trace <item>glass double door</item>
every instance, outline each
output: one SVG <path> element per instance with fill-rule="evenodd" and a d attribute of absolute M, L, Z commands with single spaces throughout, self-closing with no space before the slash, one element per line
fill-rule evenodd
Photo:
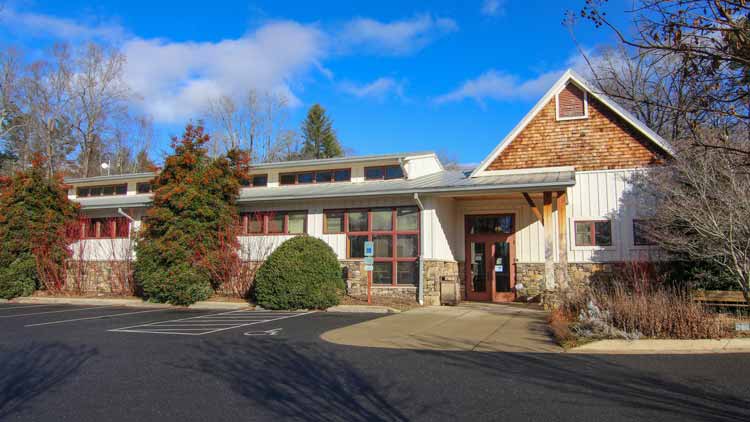
<path fill-rule="evenodd" d="M 481 301 L 507 302 L 515 300 L 514 286 L 515 282 L 514 265 L 515 256 L 512 236 L 482 235 L 468 237 L 466 241 L 466 294 L 468 300 Z"/>

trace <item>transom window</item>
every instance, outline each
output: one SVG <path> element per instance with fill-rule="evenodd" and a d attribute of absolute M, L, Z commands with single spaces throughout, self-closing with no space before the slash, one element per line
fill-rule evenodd
<path fill-rule="evenodd" d="M 374 248 L 373 283 L 381 285 L 412 285 L 418 283 L 419 231 L 419 210 L 415 207 L 390 207 L 382 208 L 343 210 L 327 210 L 324 214 L 324 233 L 347 233 L 347 257 L 357 259 L 364 258 L 365 241 L 372 241 Z"/>
<path fill-rule="evenodd" d="M 80 238 L 89 239 L 105 239 L 128 238 L 130 230 L 130 221 L 124 217 L 106 217 L 104 218 L 90 218 L 82 220 L 80 224 Z"/>
<path fill-rule="evenodd" d="M 127 184 L 118 184 L 116 185 L 102 185 L 79 187 L 77 188 L 76 193 L 77 197 L 95 197 L 102 196 L 127 195 Z"/>
<path fill-rule="evenodd" d="M 150 182 L 140 182 L 136 184 L 136 190 L 137 194 L 147 194 L 152 192 L 153 190 L 152 183 Z"/>
<path fill-rule="evenodd" d="M 253 212 L 240 213 L 240 235 L 266 235 L 303 234 L 307 232 L 307 211 L 259 211 Z"/>
<path fill-rule="evenodd" d="M 633 219 L 633 242 L 635 246 L 650 246 L 655 244 L 648 236 L 649 227 L 650 221 L 642 219 Z"/>
<path fill-rule="evenodd" d="M 242 186 L 247 187 L 263 187 L 267 186 L 268 178 L 267 174 L 259 174 L 255 175 L 251 175 L 248 179 L 242 181 Z"/>
<path fill-rule="evenodd" d="M 612 246 L 612 240 L 611 221 L 607 220 L 603 220 L 599 221 L 575 221 L 575 242 L 576 246 Z"/>
<path fill-rule="evenodd" d="M 290 173 L 281 174 L 279 180 L 281 185 L 305 184 L 320 183 L 343 182 L 347 182 L 351 180 L 351 169 L 331 169 L 311 171 L 306 172 Z"/>
<path fill-rule="evenodd" d="M 467 217 L 467 229 L 469 234 L 494 234 L 496 233 L 509 234 L 513 233 L 513 215 L 476 215 Z"/>
<path fill-rule="evenodd" d="M 404 176 L 402 167 L 399 165 L 393 165 L 389 166 L 367 167 L 365 169 L 365 180 L 386 180 L 403 178 Z"/>

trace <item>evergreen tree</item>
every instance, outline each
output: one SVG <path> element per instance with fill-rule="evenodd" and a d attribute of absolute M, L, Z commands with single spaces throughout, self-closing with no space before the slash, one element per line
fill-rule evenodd
<path fill-rule="evenodd" d="M 185 305 L 209 298 L 216 281 L 212 279 L 212 270 L 217 264 L 213 262 L 226 246 L 225 242 L 236 242 L 236 236 L 222 237 L 226 232 L 236 225 L 237 209 L 235 203 L 240 187 L 241 180 L 247 177 L 244 170 L 247 160 L 245 154 L 232 150 L 225 156 L 211 159 L 205 146 L 209 141 L 209 137 L 200 126 L 188 125 L 181 140 L 173 138 L 174 153 L 165 159 L 164 168 L 153 180 L 154 192 L 153 205 L 147 213 L 145 225 L 140 234 L 136 249 L 135 278 L 147 299 L 181 305 Z"/>
<path fill-rule="evenodd" d="M 342 149 L 338 139 L 332 126 L 332 122 L 326 114 L 325 109 L 318 104 L 314 104 L 310 109 L 302 126 L 303 144 L 301 154 L 303 158 L 312 159 L 339 157 L 343 155 Z"/>
<path fill-rule="evenodd" d="M 48 177 L 43 158 L 37 156 L 32 162 L 32 166 L 23 172 L 19 172 L 10 178 L 4 178 L 0 192 L 0 270 L 0 296 L 10 297 L 22 294 L 29 294 L 39 283 L 50 289 L 59 289 L 63 287 L 65 261 L 71 254 L 67 235 L 76 221 L 77 205 L 68 200 L 66 188 L 60 175 Z"/>

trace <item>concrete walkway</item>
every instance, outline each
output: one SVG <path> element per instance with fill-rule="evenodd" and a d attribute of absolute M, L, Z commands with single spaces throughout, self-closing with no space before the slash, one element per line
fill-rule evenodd
<path fill-rule="evenodd" d="M 675 340 L 659 339 L 623 340 L 602 340 L 586 344 L 569 350 L 570 353 L 609 354 L 698 354 L 721 353 L 750 353 L 750 338 L 733 338 L 714 340 L 709 339 L 701 340 Z"/>
<path fill-rule="evenodd" d="M 455 307 L 432 307 L 418 308 L 401 313 L 326 332 L 320 338 L 333 343 L 352 346 L 403 349 L 454 351 L 508 352 L 556 353 L 563 351 L 547 333 L 546 312 L 526 305 L 465 303 Z"/>
<path fill-rule="evenodd" d="M 31 296 L 29 297 L 21 297 L 13 299 L 8 303 L 29 304 L 57 304 L 80 305 L 103 306 L 120 306 L 146 308 L 185 308 L 183 307 L 167 304 L 146 302 L 138 298 L 111 298 L 79 297 Z M 251 305 L 246 302 L 203 301 L 199 301 L 186 308 L 193 309 L 218 310 L 230 310 L 251 308 Z"/>

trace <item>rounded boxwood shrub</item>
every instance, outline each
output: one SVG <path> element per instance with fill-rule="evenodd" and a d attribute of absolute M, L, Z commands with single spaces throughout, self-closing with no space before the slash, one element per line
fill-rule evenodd
<path fill-rule="evenodd" d="M 322 240 L 307 236 L 298 236 L 286 241 L 273 252 L 258 270 L 255 280 L 255 299 L 260 306 L 270 309 L 321 309 L 337 305 L 339 301 L 339 293 L 345 288 L 341 267 L 333 250 Z"/>
<path fill-rule="evenodd" d="M 31 295 L 36 290 L 37 284 L 37 268 L 35 258 L 30 255 L 23 255 L 11 263 L 8 267 L 0 268 L 0 298 L 7 299 L 12 299 L 18 297 Z"/>

